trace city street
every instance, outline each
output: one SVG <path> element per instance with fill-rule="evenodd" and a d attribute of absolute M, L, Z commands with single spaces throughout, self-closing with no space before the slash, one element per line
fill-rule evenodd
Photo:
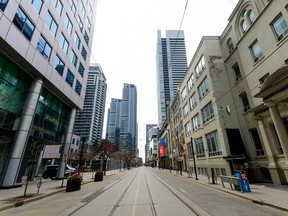
<path fill-rule="evenodd" d="M 0 215 L 13 215 L 22 216 L 31 215 L 52 216 L 56 215 L 65 216 L 71 215 L 75 216 L 98 215 L 104 216 L 108 215 L 131 216 L 144 216 L 154 215 L 165 216 L 210 215 L 232 215 L 267 216 L 274 215 L 283 216 L 288 214 L 285 212 L 249 201 L 223 192 L 219 190 L 191 181 L 191 178 L 184 178 L 173 174 L 166 170 L 160 170 L 156 168 L 144 167 L 140 167 L 124 171 L 110 176 L 106 176 L 102 182 L 91 182 L 83 184 L 80 191 L 70 192 L 63 191 L 40 200 L 29 203 L 22 206 L 1 211 Z"/>

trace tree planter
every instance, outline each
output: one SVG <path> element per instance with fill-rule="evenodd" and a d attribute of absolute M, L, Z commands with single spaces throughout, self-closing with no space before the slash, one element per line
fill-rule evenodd
<path fill-rule="evenodd" d="M 66 188 L 66 192 L 76 191 L 81 189 L 81 181 L 74 181 L 68 180 L 67 183 Z"/>
<path fill-rule="evenodd" d="M 94 182 L 103 181 L 103 172 L 96 172 L 94 180 Z"/>

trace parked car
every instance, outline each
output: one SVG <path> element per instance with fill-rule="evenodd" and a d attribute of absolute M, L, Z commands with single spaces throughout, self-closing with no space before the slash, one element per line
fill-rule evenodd
<path fill-rule="evenodd" d="M 42 177 L 45 179 L 50 178 L 55 178 L 57 174 L 58 166 L 59 165 L 47 165 L 45 168 L 45 170 L 43 174 L 42 173 Z M 66 178 L 70 175 L 74 174 L 75 170 L 76 169 L 70 166 L 71 165 L 66 165 L 65 174 L 64 172 L 64 177 L 66 177 Z"/>

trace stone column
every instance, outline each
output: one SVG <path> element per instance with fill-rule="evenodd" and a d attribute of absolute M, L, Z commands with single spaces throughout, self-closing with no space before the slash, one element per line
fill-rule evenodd
<path fill-rule="evenodd" d="M 280 181 L 279 175 L 277 170 L 279 167 L 279 166 L 275 160 L 274 156 L 275 152 L 275 147 L 270 143 L 268 138 L 267 131 L 264 124 L 262 119 L 258 117 L 256 117 L 256 118 L 258 125 L 260 134 L 264 145 L 269 163 L 268 168 L 270 172 L 271 176 L 272 179 L 274 183 L 281 184 L 281 179 Z"/>
<path fill-rule="evenodd" d="M 76 114 L 76 110 L 75 108 L 71 110 L 70 118 L 66 135 L 64 143 L 62 144 L 59 167 L 58 166 L 57 178 L 63 178 L 65 173 L 66 165 L 69 152 L 71 142 L 73 131 Z"/>
<path fill-rule="evenodd" d="M 275 127 L 276 132 L 278 136 L 281 146 L 283 150 L 286 161 L 286 164 L 288 161 L 288 147 L 287 142 L 288 138 L 286 129 L 282 120 L 278 109 L 276 104 L 274 103 L 270 103 L 266 105 L 268 105 L 270 114 Z"/>
<path fill-rule="evenodd" d="M 278 136 L 285 158 L 285 164 L 280 167 L 282 168 L 278 169 L 278 172 L 281 172 L 281 176 L 283 175 L 282 172 L 284 172 L 284 176 L 283 177 L 281 181 L 282 183 L 287 184 L 288 178 L 288 146 L 287 142 L 288 138 L 287 132 L 276 104 L 274 103 L 269 103 L 268 105 L 270 114 L 275 127 L 276 132 Z M 285 175 L 285 180 L 284 178 Z"/>
<path fill-rule="evenodd" d="M 13 148 L 9 159 L 8 160 L 8 164 L 4 178 L 2 186 L 5 187 L 12 187 L 17 186 L 15 184 L 22 160 L 23 155 L 25 151 L 26 146 L 29 136 L 31 126 L 32 126 L 34 115 L 41 91 L 43 82 L 42 79 L 36 79 L 32 84 L 28 95 L 24 105 L 20 121 L 14 140 Z"/>

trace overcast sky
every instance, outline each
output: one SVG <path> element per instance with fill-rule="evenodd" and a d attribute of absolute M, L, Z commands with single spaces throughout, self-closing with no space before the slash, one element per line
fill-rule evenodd
<path fill-rule="evenodd" d="M 187 58 L 189 64 L 200 41 L 202 36 L 221 35 L 228 22 L 228 18 L 239 0 L 133 0 L 98 0 L 98 5 L 96 13 L 96 21 L 93 42 L 91 62 L 100 64 L 106 77 L 108 86 L 105 115 L 104 134 L 106 130 L 106 126 L 107 110 L 110 106 L 111 98 L 122 98 L 123 83 L 135 84 L 137 88 L 138 105 L 138 144 L 140 157 L 145 158 L 144 148 L 146 135 L 145 130 L 146 124 L 158 124 L 157 101 L 156 61 L 157 29 L 162 30 L 162 37 L 165 37 L 165 30 L 184 30 Z M 188 3 L 185 12 L 185 6 L 188 1 Z M 184 18 L 181 26 L 183 14 Z"/>

